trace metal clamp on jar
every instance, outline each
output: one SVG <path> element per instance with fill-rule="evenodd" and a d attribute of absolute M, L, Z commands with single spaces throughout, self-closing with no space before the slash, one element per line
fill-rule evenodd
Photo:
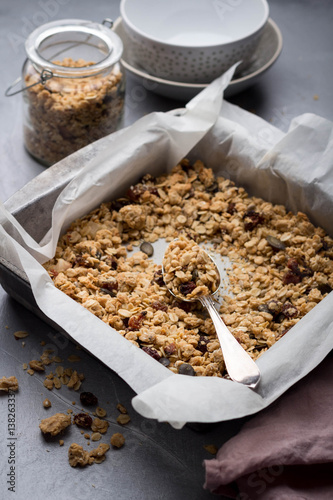
<path fill-rule="evenodd" d="M 36 29 L 28 38 L 25 45 L 27 56 L 22 72 L 22 78 L 24 85 L 20 90 L 13 92 L 13 88 L 21 79 L 7 89 L 6 95 L 10 96 L 23 91 L 24 111 L 24 139 L 26 148 L 31 155 L 44 165 L 49 166 L 88 144 L 113 132 L 119 128 L 123 113 L 125 85 L 124 76 L 120 64 L 123 47 L 121 39 L 106 24 L 112 25 L 112 21 L 106 20 L 101 24 L 83 20 L 74 20 L 70 19 L 48 23 Z"/>

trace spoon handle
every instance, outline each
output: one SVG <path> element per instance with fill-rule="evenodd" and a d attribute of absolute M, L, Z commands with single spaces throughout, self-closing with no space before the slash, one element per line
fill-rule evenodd
<path fill-rule="evenodd" d="M 260 372 L 256 364 L 248 354 L 241 346 L 228 329 L 223 321 L 214 305 L 213 299 L 209 296 L 201 296 L 203 297 L 198 297 L 200 301 L 207 309 L 213 322 L 219 340 L 227 371 L 231 379 L 235 381 L 243 384 L 251 388 L 255 388 L 259 382 L 260 378 Z"/>

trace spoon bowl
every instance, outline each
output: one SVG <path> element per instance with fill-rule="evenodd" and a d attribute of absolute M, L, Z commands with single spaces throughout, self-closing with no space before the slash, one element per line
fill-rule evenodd
<path fill-rule="evenodd" d="M 200 284 L 206 280 L 200 277 L 200 272 L 195 273 L 196 268 L 192 270 L 194 263 L 189 261 L 191 268 L 191 281 L 180 281 L 188 279 L 188 273 L 182 269 L 182 263 L 186 262 L 189 258 L 189 252 L 185 249 L 186 257 L 177 251 L 177 242 L 179 242 L 179 247 L 186 245 L 186 241 L 182 238 L 171 243 L 167 249 L 163 261 L 162 270 L 164 281 L 170 293 L 176 298 L 187 302 L 200 301 L 202 305 L 206 308 L 213 322 L 220 345 L 228 374 L 233 381 L 240 383 L 254 389 L 258 384 L 260 380 L 260 372 L 256 364 L 246 351 L 242 347 L 229 330 L 223 321 L 215 305 L 212 297 L 218 292 L 221 282 L 221 278 L 217 265 L 211 256 L 200 247 L 197 253 L 200 255 L 200 263 L 204 262 L 207 263 L 208 277 L 214 275 L 211 268 L 215 268 L 215 279 L 211 290 L 207 286 Z M 190 242 L 190 247 L 192 251 L 199 246 L 195 243 Z M 178 257 L 169 259 L 168 252 L 171 247 L 174 253 L 171 257 Z M 181 283 L 178 290 L 175 285 Z M 171 279 L 174 273 L 175 279 Z M 174 265 L 178 262 L 176 269 Z M 199 286 L 195 285 L 199 282 Z"/>

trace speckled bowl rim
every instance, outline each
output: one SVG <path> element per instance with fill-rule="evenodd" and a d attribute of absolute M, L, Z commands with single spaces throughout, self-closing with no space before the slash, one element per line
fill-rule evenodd
<path fill-rule="evenodd" d="M 265 26 L 269 18 L 270 7 L 267 0 L 259 0 L 263 9 L 263 15 L 259 24 L 251 31 L 240 37 L 233 39 L 229 42 L 225 43 L 202 45 L 193 47 L 187 44 L 181 45 L 168 42 L 168 43 L 147 33 L 135 25 L 128 17 L 125 11 L 125 0 L 122 0 L 120 4 L 120 12 L 124 22 L 130 30 L 146 42 L 157 44 L 160 46 L 168 46 L 171 48 L 175 47 L 180 50 L 183 49 L 192 49 L 199 50 L 208 49 L 213 50 L 223 46 L 228 47 L 243 42 L 261 32 L 261 31 Z"/>
<path fill-rule="evenodd" d="M 172 81 L 173 80 L 167 80 L 151 75 L 143 70 L 133 66 L 122 57 L 121 62 L 125 69 L 139 77 L 159 84 L 168 85 L 171 87 L 195 90 L 200 91 L 207 87 L 210 83 L 188 83 Z M 276 23 L 270 18 L 267 20 L 267 25 L 271 26 L 277 36 L 277 47 L 272 57 L 262 66 L 249 74 L 232 80 L 229 85 L 230 87 L 247 82 L 249 80 L 253 79 L 266 71 L 277 59 L 282 51 L 283 41 L 282 35 L 280 30 Z M 118 17 L 114 24 L 113 29 L 117 29 L 118 26 L 122 24 L 122 18 Z M 123 42 L 125 46 L 124 39 Z"/>

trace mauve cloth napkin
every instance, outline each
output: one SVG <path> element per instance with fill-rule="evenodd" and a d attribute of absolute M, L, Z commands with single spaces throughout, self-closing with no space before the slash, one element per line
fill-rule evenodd
<path fill-rule="evenodd" d="M 223 445 L 218 452 L 215 459 L 205 461 L 206 479 L 204 487 L 214 493 L 242 500 L 333 500 L 333 357 L 331 353 L 320 365 L 283 395 L 280 399 L 245 423 L 239 433 Z"/>

